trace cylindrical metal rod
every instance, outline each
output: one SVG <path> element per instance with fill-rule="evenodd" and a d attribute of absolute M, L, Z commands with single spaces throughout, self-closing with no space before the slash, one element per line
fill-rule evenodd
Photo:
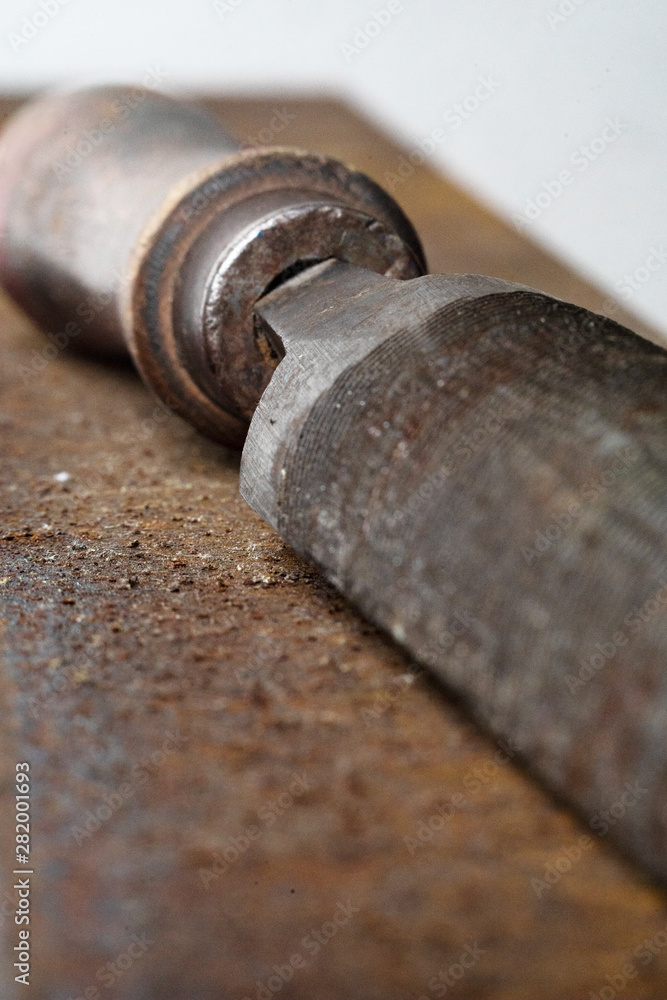
<path fill-rule="evenodd" d="M 479 720 L 516 744 L 532 767 L 586 814 L 593 833 L 613 836 L 663 880 L 667 874 L 667 352 L 601 316 L 499 280 L 472 276 L 425 276 L 405 285 L 331 261 L 285 284 L 256 307 L 286 353 L 253 417 L 242 460 L 242 493 L 249 503 L 370 618 L 468 700 Z"/>
<path fill-rule="evenodd" d="M 238 149 L 214 118 L 196 107 L 144 90 L 105 88 L 42 98 L 22 110 L 5 129 L 2 139 L 3 172 L 0 178 L 0 281 L 28 313 L 62 340 L 111 355 L 129 348 L 144 379 L 165 402 L 209 436 L 229 444 L 242 444 L 251 414 L 278 360 L 255 329 L 252 306 L 265 291 L 299 269 L 332 256 L 398 278 L 414 277 L 426 270 L 421 247 L 414 230 L 394 201 L 366 176 L 330 158 L 287 149 Z"/>

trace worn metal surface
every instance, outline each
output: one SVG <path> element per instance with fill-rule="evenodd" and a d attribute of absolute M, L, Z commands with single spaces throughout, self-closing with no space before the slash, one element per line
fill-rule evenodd
<path fill-rule="evenodd" d="M 0 372 L 2 523 L 0 587 L 2 630 L 3 845 L 12 844 L 10 776 L 16 759 L 31 761 L 34 780 L 33 985 L 18 995 L 63 1000 L 97 987 L 104 1000 L 251 998 L 298 953 L 304 962 L 274 995 L 296 1000 L 435 998 L 450 974 L 450 995 L 471 998 L 589 998 L 631 972 L 622 996 L 663 1000 L 667 973 L 665 897 L 610 848 L 608 836 L 594 836 L 472 724 L 450 696 L 411 671 L 404 655 L 362 620 L 238 498 L 238 459 L 158 408 L 130 369 L 106 368 L 65 353 L 49 361 L 42 336 L 3 298 L 0 307 L 3 366 Z M 434 269 L 494 271 L 595 306 L 597 294 L 432 174 L 420 172 L 400 194 L 422 231 Z M 219 105 L 238 133 L 252 138 L 273 119 L 276 106 L 294 115 L 280 138 L 354 160 L 381 181 L 401 152 L 336 104 L 272 101 Z M 2 905 L 4 941 L 13 946 L 11 878 L 3 871 Z M 151 944 L 126 970 L 119 969 L 132 935 L 147 933 Z M 122 804 L 98 827 L 88 817 L 123 787 Z M 360 909 L 328 939 L 335 917 L 349 898 Z M 288 792 L 296 774 L 313 783 L 302 795 Z M 96 977 L 107 961 L 118 970 L 109 986 Z M 459 980 L 460 959 L 476 951 L 476 962 Z M 260 832 L 247 850 L 239 839 L 251 825 Z"/>
<path fill-rule="evenodd" d="M 619 811 L 612 836 L 667 882 L 667 352 L 612 322 L 581 309 L 492 278 L 432 275 L 403 284 L 336 262 L 327 262 L 289 281 L 257 305 L 258 312 L 287 351 L 255 413 L 243 453 L 240 490 L 250 504 L 368 616 L 467 699 L 475 714 L 500 737 L 513 741 L 534 769 L 585 813 L 593 831 L 608 830 L 605 813 Z M 593 731 L 599 750 L 591 755 L 588 738 Z"/>
<path fill-rule="evenodd" d="M 202 110 L 144 89 L 102 88 L 38 99 L 7 126 L 0 141 L 0 282 L 30 314 L 66 343 L 117 353 L 126 343 L 146 383 L 171 408 L 215 440 L 238 445 L 243 441 L 251 413 L 274 368 L 270 355 L 255 338 L 252 305 L 284 272 L 333 256 L 397 277 L 411 278 L 425 271 L 422 249 L 414 230 L 393 199 L 369 178 L 330 157 L 283 148 L 238 150 L 216 121 Z"/>

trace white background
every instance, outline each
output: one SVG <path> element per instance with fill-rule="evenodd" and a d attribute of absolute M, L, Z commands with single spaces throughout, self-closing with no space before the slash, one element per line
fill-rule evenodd
<path fill-rule="evenodd" d="M 667 1 L 653 0 L 391 0 L 400 10 L 389 16 L 387 0 L 219 0 L 175 0 L 66 0 L 40 0 L 14 0 L 2 0 L 0 15 L 0 90 L 15 92 L 60 82 L 125 81 L 137 84 L 150 69 L 158 67 L 166 90 L 335 93 L 357 105 L 414 150 L 438 128 L 430 157 L 448 173 L 507 218 L 524 221 L 533 235 L 667 335 L 667 52 Z M 565 169 L 569 182 L 557 181 Z"/>

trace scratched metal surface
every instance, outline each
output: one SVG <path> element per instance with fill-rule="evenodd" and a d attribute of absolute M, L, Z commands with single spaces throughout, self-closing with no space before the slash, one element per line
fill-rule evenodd
<path fill-rule="evenodd" d="M 18 995 L 59 1000 L 74 997 L 193 1000 L 253 997 L 404 999 L 409 997 L 568 998 L 622 991 L 624 997 L 664 998 L 667 979 L 667 911 L 664 895 L 521 771 L 437 686 L 413 675 L 403 655 L 353 612 L 238 497 L 238 458 L 162 412 L 128 368 L 105 368 L 65 353 L 43 364 L 45 342 L 4 298 L 0 302 L 1 549 L 3 860 L 12 834 L 8 822 L 14 761 L 30 760 L 34 782 L 33 984 Z M 396 192 L 424 237 L 432 269 L 490 271 L 599 309 L 600 296 L 427 171 L 419 171 Z M 277 139 L 347 157 L 381 181 L 401 152 L 333 103 L 220 102 L 220 114 L 242 136 L 253 136 L 274 117 L 274 106 L 294 114 Z M 5 867 L 0 894 L 4 939 L 14 945 L 12 879 Z"/>

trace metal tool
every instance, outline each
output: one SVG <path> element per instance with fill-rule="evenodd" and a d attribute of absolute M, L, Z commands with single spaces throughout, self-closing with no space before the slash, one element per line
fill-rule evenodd
<path fill-rule="evenodd" d="M 90 349 L 116 351 L 126 342 L 145 380 L 164 401 L 205 433 L 230 445 L 245 442 L 240 486 L 247 501 L 366 614 L 467 700 L 481 722 L 519 747 L 532 769 L 583 812 L 595 834 L 610 834 L 658 877 L 667 878 L 667 413 L 667 353 L 610 320 L 523 287 L 480 275 L 427 276 L 419 240 L 397 205 L 367 178 L 330 159 L 289 150 L 235 150 L 217 124 L 197 109 L 146 93 L 128 113 L 129 92 L 115 89 L 43 99 L 20 114 L 3 136 L 7 169 L 0 183 L 0 275 L 5 286 L 38 321 L 70 330 L 69 339 Z"/>
<path fill-rule="evenodd" d="M 43 98 L 18 113 L 3 135 L 4 168 L 0 183 L 0 277 L 5 287 L 33 318 L 87 350 L 106 355 L 130 352 L 145 381 L 166 404 L 213 439 L 235 446 L 242 445 L 255 406 L 277 363 L 275 352 L 255 330 L 253 304 L 265 293 L 301 267 L 332 257 L 399 278 L 415 277 L 426 270 L 422 250 L 414 230 L 394 201 L 369 178 L 330 158 L 288 149 L 239 149 L 214 119 L 200 109 L 141 89 L 105 88 Z"/>

